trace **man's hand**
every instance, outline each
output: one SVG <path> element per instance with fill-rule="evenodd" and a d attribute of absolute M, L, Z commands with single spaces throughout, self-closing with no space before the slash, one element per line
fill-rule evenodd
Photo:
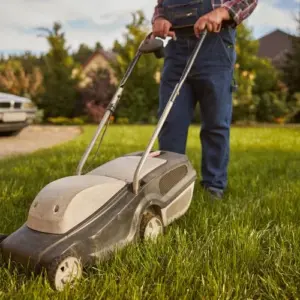
<path fill-rule="evenodd" d="M 153 36 L 154 37 L 166 38 L 168 36 L 175 38 L 175 33 L 174 31 L 170 31 L 170 29 L 172 25 L 169 21 L 163 18 L 157 18 L 154 22 L 152 30 Z"/>
<path fill-rule="evenodd" d="M 199 18 L 197 22 L 195 23 L 194 28 L 195 35 L 199 38 L 201 31 L 207 29 L 208 32 L 219 32 L 221 28 L 222 22 L 222 21 L 226 20 L 230 20 L 230 16 L 228 10 L 225 8 L 218 8 Z"/>

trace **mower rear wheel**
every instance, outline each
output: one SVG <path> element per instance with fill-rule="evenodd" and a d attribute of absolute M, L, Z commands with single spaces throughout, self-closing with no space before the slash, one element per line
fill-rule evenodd
<path fill-rule="evenodd" d="M 5 240 L 8 236 L 9 235 L 0 234 L 0 243 Z"/>
<path fill-rule="evenodd" d="M 52 288 L 56 290 L 61 291 L 68 285 L 72 287 L 78 279 L 82 278 L 82 265 L 80 261 L 77 257 L 68 255 L 62 255 L 54 260 L 47 268 L 47 273 L 49 282 Z"/>
<path fill-rule="evenodd" d="M 162 218 L 157 214 L 152 211 L 148 210 L 142 215 L 142 217 L 140 225 L 140 236 L 142 240 L 150 240 L 155 241 L 158 237 L 159 235 L 163 234 L 164 230 Z"/>

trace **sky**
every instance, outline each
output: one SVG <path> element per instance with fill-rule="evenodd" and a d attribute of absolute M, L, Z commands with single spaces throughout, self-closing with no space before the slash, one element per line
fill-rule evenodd
<path fill-rule="evenodd" d="M 112 46 L 113 42 L 117 39 L 122 42 L 122 36 L 125 31 L 125 27 L 132 19 L 131 13 L 139 9 L 143 10 L 149 23 L 157 0 L 84 0 L 7 0 L 0 0 L 0 20 L 1 36 L 0 53 L 6 54 L 10 53 L 12 54 L 21 53 L 25 51 L 31 51 L 35 53 L 40 53 L 48 50 L 48 45 L 45 38 L 38 37 L 39 31 L 35 28 L 42 27 L 52 28 L 54 21 L 60 21 L 66 35 L 67 43 L 70 47 L 71 51 L 75 51 L 78 47 L 80 43 L 85 43 L 90 46 L 94 46 L 98 40 L 108 51 Z M 267 33 L 275 29 L 280 29 L 290 33 L 295 33 L 296 25 L 294 18 L 300 6 L 300 0 L 258 0 L 258 6 L 254 12 L 245 23 L 253 29 L 254 38 L 258 38 Z"/>

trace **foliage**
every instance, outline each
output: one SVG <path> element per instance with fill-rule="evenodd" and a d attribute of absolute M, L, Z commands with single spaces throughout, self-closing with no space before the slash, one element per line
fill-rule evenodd
<path fill-rule="evenodd" d="M 236 47 L 237 55 L 237 60 L 235 68 L 235 76 L 239 87 L 237 91 L 233 96 L 233 122 L 244 120 L 256 122 L 283 122 L 289 119 L 288 115 L 293 115 L 298 109 L 298 107 L 289 102 L 287 96 L 288 90 L 281 80 L 281 76 L 280 71 L 276 69 L 268 59 L 261 58 L 257 56 L 259 43 L 252 36 L 252 31 L 243 24 L 240 24 L 237 30 L 237 43 Z"/>
<path fill-rule="evenodd" d="M 29 52 L 19 55 L 11 55 L 7 58 L 0 56 L 0 90 L 19 95 L 29 96 L 44 111 L 45 119 L 52 117 L 62 117 L 72 118 L 86 113 L 93 122 L 98 122 L 103 115 L 106 106 L 116 88 L 110 82 L 109 75 L 100 70 L 98 74 L 87 74 L 91 79 L 91 84 L 82 90 L 79 84 L 82 74 L 80 65 L 86 61 L 95 50 L 103 48 L 100 42 L 91 47 L 85 44 L 81 44 L 76 52 L 70 54 L 66 43 L 65 34 L 61 32 L 61 27 L 60 23 L 54 23 L 52 30 L 41 28 L 44 33 L 50 47 L 49 53 L 38 56 Z M 254 39 L 251 29 L 244 24 L 240 24 L 237 28 L 237 59 L 235 67 L 235 77 L 239 88 L 233 95 L 233 123 L 242 120 L 272 122 L 286 122 L 299 121 L 299 104 L 295 99 L 295 94 L 300 91 L 299 85 L 300 79 L 300 15 L 298 19 L 299 32 L 293 41 L 293 52 L 287 55 L 287 62 L 283 69 L 283 78 L 279 70 L 275 69 L 269 60 L 258 57 L 258 41 Z M 142 55 L 127 82 L 119 105 L 116 112 L 116 119 L 127 119 L 129 123 L 139 122 L 152 123 L 157 122 L 157 117 L 159 82 L 159 75 L 163 61 L 156 58 L 152 54 Z M 119 83 L 133 59 L 141 42 L 150 31 L 143 12 L 138 11 L 132 14 L 132 21 L 126 27 L 123 41 L 115 41 L 113 50 L 117 55 L 117 59 L 111 64 Z M 195 119 L 199 119 L 197 111 Z"/>
<path fill-rule="evenodd" d="M 288 109 L 289 107 L 289 112 L 285 117 L 285 122 L 289 123 L 300 123 L 300 91 L 299 93 L 295 93 L 292 95 L 288 95 L 287 101 Z"/>
<path fill-rule="evenodd" d="M 75 67 L 74 61 L 68 52 L 68 48 L 66 46 L 65 34 L 61 32 L 61 26 L 59 23 L 55 23 L 52 30 L 45 28 L 39 28 L 46 33 L 46 38 L 51 48 L 45 57 L 46 68 L 45 69 L 44 79 L 45 93 L 42 100 L 41 107 L 44 110 L 45 118 L 62 116 L 70 118 L 70 117 L 74 117 L 76 110 L 76 106 L 78 99 L 78 92 L 77 90 L 78 78 L 73 76 L 72 72 Z"/>
<path fill-rule="evenodd" d="M 259 41 L 254 39 L 251 29 L 244 24 L 240 24 L 237 28 L 236 45 L 237 59 L 236 63 L 240 72 L 247 72 L 251 78 L 251 81 L 255 80 L 251 85 L 252 89 L 252 93 L 256 94 L 265 93 L 263 92 L 278 90 L 279 74 L 276 68 L 272 64 L 270 60 L 263 58 L 257 56 L 259 45 Z M 246 78 L 242 78 L 246 81 L 248 80 L 247 76 L 243 76 Z"/>
<path fill-rule="evenodd" d="M 77 117 L 75 118 L 57 117 L 55 118 L 49 118 L 47 119 L 49 123 L 56 125 L 81 125 L 85 124 L 85 120 L 82 118 Z"/>
<path fill-rule="evenodd" d="M 285 93 L 280 93 L 282 94 L 271 92 L 267 92 L 255 97 L 257 97 L 257 101 L 256 118 L 258 122 L 279 122 L 279 123 L 284 121 L 284 116 L 288 114 L 289 112 L 288 107 L 286 102 L 287 98 L 287 94 Z"/>
<path fill-rule="evenodd" d="M 299 15 L 297 19 L 296 18 L 298 25 L 298 34 L 292 38 L 292 48 L 291 52 L 287 53 L 285 63 L 282 68 L 283 72 L 283 77 L 285 82 L 289 88 L 290 93 L 291 95 L 295 93 L 300 92 L 300 37 L 300 13 L 299 11 Z"/>
<path fill-rule="evenodd" d="M 124 125 L 125 124 L 129 124 L 129 119 L 127 118 L 121 117 L 116 120 L 116 124 L 120 124 Z"/>
<path fill-rule="evenodd" d="M 21 62 L 19 61 L 21 60 L 15 59 L 9 59 L 7 60 L 3 60 L 0 65 L 0 72 L 2 73 L 4 72 L 7 67 L 8 69 L 8 67 L 14 71 L 14 72 L 19 70 L 22 66 Z"/>
<path fill-rule="evenodd" d="M 85 44 L 80 44 L 79 48 L 78 49 L 72 56 L 75 62 L 82 65 L 83 64 L 84 64 L 95 51 L 103 49 L 103 47 L 100 42 L 97 42 L 94 48 L 92 48 Z"/>
<path fill-rule="evenodd" d="M 111 100 L 116 90 L 116 88 L 109 70 L 105 69 L 100 69 L 91 72 L 87 75 L 90 81 L 85 87 L 81 89 L 82 100 L 85 109 L 88 115 L 92 120 L 94 122 L 98 123 L 104 115 L 106 107 Z"/>
<path fill-rule="evenodd" d="M 88 46 L 84 44 L 80 44 L 80 45 L 77 51 L 72 55 L 75 62 L 82 64 L 85 63 L 88 58 L 92 55 L 94 51 Z"/>
<path fill-rule="evenodd" d="M 158 104 L 158 91 L 159 85 L 156 79 L 157 72 L 159 72 L 161 67 L 161 61 L 156 58 L 153 54 L 142 55 L 139 61 L 127 82 L 116 114 L 117 118 L 122 117 L 128 118 L 130 122 L 147 122 L 150 116 L 156 116 Z M 129 65 L 132 61 L 136 53 L 138 48 L 145 37 L 149 32 L 144 14 L 140 11 L 138 11 L 132 15 L 133 17 L 132 22 L 126 26 L 127 31 L 124 35 L 125 44 L 121 44 L 118 40 L 114 43 L 114 52 L 117 53 L 117 61 L 112 65 L 119 80 L 123 77 Z"/>
<path fill-rule="evenodd" d="M 32 73 L 26 73 L 23 67 L 20 63 L 16 63 L 14 60 L 5 64 L 0 74 L 0 90 L 4 92 L 12 94 L 29 98 L 37 104 L 39 103 L 39 98 L 43 91 L 43 75 L 38 67 L 33 67 Z"/>
<path fill-rule="evenodd" d="M 35 117 L 33 121 L 34 124 L 43 124 L 44 122 L 44 111 L 40 109 L 38 109 L 35 115 Z"/>
<path fill-rule="evenodd" d="M 300 130 L 284 128 L 265 128 L 233 128 L 231 132 L 231 161 L 229 171 L 229 187 L 225 200 L 212 203 L 197 183 L 191 204 L 185 215 L 167 227 L 165 235 L 155 243 L 147 242 L 139 242 L 117 251 L 96 265 L 85 269 L 83 277 L 74 287 L 57 292 L 51 290 L 44 276 L 34 276 L 16 268 L 11 264 L 0 267 L 0 299 L 110 299 L 118 300 L 137 299 L 284 299 L 298 299 L 300 294 L 299 288 L 300 250 L 299 204 L 300 186 L 299 174 L 300 164 Z M 82 135 L 75 140 L 66 144 L 29 155 L 0 160 L 0 188 L 1 210 L 0 227 L 2 232 L 10 234 L 25 223 L 30 205 L 41 189 L 54 180 L 75 174 L 78 162 L 95 132 L 95 126 L 87 126 Z M 113 125 L 109 129 L 93 165 L 98 166 L 121 155 L 143 150 L 153 131 L 153 126 L 121 126 Z M 200 171 L 199 130 L 198 126 L 191 126 L 187 149 L 187 154 L 198 175 Z M 88 165 L 93 161 L 95 155 L 91 155 Z"/>
<path fill-rule="evenodd" d="M 13 68 L 17 68 L 17 69 L 21 66 L 23 67 L 25 72 L 28 73 L 32 73 L 34 69 L 38 67 L 43 73 L 43 69 L 45 66 L 43 53 L 42 55 L 37 55 L 26 50 L 24 54 L 14 55 L 16 54 L 11 54 L 6 57 L 2 56 L 1 58 L 0 56 L 0 71 L 9 63 Z"/>
<path fill-rule="evenodd" d="M 255 76 L 253 72 L 246 71 L 239 68 L 239 64 L 236 65 L 235 77 L 236 83 L 238 87 L 237 91 L 233 94 L 233 115 L 232 119 L 234 123 L 235 122 L 242 119 L 245 120 L 255 121 L 255 105 L 253 97 L 253 88 L 255 84 Z"/>

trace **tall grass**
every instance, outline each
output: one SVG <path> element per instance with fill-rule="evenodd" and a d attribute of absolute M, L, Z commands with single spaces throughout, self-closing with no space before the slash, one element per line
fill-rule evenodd
<path fill-rule="evenodd" d="M 72 290 L 67 289 L 60 293 L 51 290 L 47 282 L 43 277 L 27 276 L 12 269 L 0 268 L 0 298 L 7 299 L 296 299 L 300 297 L 300 129 L 268 128 L 233 128 L 231 135 L 231 152 L 228 190 L 224 201 L 212 202 L 197 184 L 191 208 L 186 215 L 171 225 L 164 236 L 155 244 L 139 244 L 131 245 L 115 254 L 109 261 L 86 269 L 82 281 Z M 83 135 L 71 142 L 51 149 L 40 151 L 30 155 L 15 157 L 0 161 L 0 231 L 10 234 L 26 221 L 29 206 L 40 189 L 48 183 L 58 178 L 74 174 L 79 160 L 94 132 L 95 127 L 86 127 Z M 90 159 L 88 164 L 97 165 L 126 153 L 143 150 L 153 131 L 152 126 L 111 126 L 95 160 Z M 201 153 L 199 139 L 199 130 L 196 126 L 190 128 L 187 154 L 199 174 Z"/>

